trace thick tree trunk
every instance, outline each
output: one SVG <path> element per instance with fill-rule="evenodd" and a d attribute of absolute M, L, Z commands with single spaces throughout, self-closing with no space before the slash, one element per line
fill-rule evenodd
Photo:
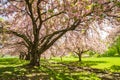
<path fill-rule="evenodd" d="M 30 66 L 40 66 L 40 55 L 37 53 L 31 53 L 31 54 L 30 58 L 31 56 L 30 61 Z"/>

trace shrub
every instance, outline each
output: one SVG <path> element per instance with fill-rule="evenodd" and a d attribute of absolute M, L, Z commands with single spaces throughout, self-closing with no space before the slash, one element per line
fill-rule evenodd
<path fill-rule="evenodd" d="M 92 51 L 89 51 L 87 52 L 89 56 L 91 56 L 95 55 L 96 52 Z"/>
<path fill-rule="evenodd" d="M 100 56 L 107 57 L 112 57 L 116 55 L 116 50 L 113 48 L 109 48 L 105 53 Z"/>

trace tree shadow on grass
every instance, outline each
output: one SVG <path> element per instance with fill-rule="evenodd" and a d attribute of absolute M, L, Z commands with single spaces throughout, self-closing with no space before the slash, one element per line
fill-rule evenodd
<path fill-rule="evenodd" d="M 19 60 L 18 58 L 4 58 L 0 59 L 0 80 L 35 80 L 33 79 L 38 80 L 40 79 L 47 80 L 48 76 L 47 74 L 41 71 L 40 70 L 40 69 L 35 68 L 31 68 L 28 66 L 26 66 L 27 62 L 23 60 Z"/>
<path fill-rule="evenodd" d="M 40 79 L 45 80 L 49 79 L 49 78 L 48 74 L 41 71 L 39 71 L 41 70 L 37 68 L 33 68 L 22 66 L 13 67 L 15 66 L 11 67 L 13 66 L 9 67 L 1 67 L 0 70 L 0 80 L 39 80 Z"/>
<path fill-rule="evenodd" d="M 56 65 L 58 69 L 57 70 L 55 66 L 53 67 L 49 66 L 51 65 L 55 65 L 51 63 L 50 64 L 50 65 L 43 62 L 42 61 L 42 66 L 40 67 L 30 68 L 32 67 L 26 66 L 27 65 L 22 63 L 25 61 L 21 61 L 18 59 L 0 59 L 0 80 L 67 80 L 78 79 L 85 80 L 80 78 L 83 78 L 81 77 L 86 78 L 92 78 L 89 76 L 94 76 L 90 74 L 92 73 L 89 73 L 89 74 L 85 72 L 85 73 L 84 75 L 82 71 L 82 73 L 77 71 L 76 73 L 76 71 L 72 71 L 68 69 L 68 67 L 66 66 L 64 67 L 62 67 L 62 66 L 58 64 Z M 67 68 L 65 68 L 65 67 L 67 67 Z"/>
<path fill-rule="evenodd" d="M 76 61 L 77 62 L 73 61 L 66 61 L 62 62 L 58 62 L 60 63 L 68 65 L 79 66 L 84 66 L 82 67 L 87 66 L 88 67 L 97 65 L 103 63 L 108 63 L 105 61 L 80 61 L 82 62 Z"/>
<path fill-rule="evenodd" d="M 85 68 L 84 66 L 91 66 L 96 65 L 102 63 L 106 63 L 108 62 L 102 61 L 84 61 L 80 62 L 66 61 L 54 63 L 49 62 L 45 63 L 46 62 L 42 62 L 41 61 L 42 65 L 41 67 L 30 68 L 32 67 L 26 66 L 26 64 L 23 64 L 21 60 L 20 62 L 19 59 L 9 59 L 1 60 L 0 58 L 0 80 L 89 80 L 87 79 L 92 80 L 99 80 L 98 76 L 96 76 L 97 72 L 99 75 L 99 73 L 103 74 L 109 74 L 105 72 L 105 73 L 103 71 L 96 69 L 88 68 L 90 67 Z M 120 66 L 115 65 L 111 67 L 111 69 L 118 70 L 120 70 Z M 23 66 L 21 66 L 17 64 L 21 64 Z M 118 73 L 116 74 L 115 75 L 115 76 L 119 74 Z M 118 75 L 117 77 L 119 77 Z M 2 65 L 4 66 L 1 66 Z"/>
<path fill-rule="evenodd" d="M 103 63 L 107 63 L 107 61 L 84 61 L 80 62 L 85 66 L 89 66 L 88 67 L 97 65 Z"/>
<path fill-rule="evenodd" d="M 97 76 L 91 75 L 93 73 L 86 73 L 85 71 L 83 75 L 83 72 L 78 72 L 72 71 L 71 73 L 70 69 L 68 73 L 67 71 L 66 73 L 67 69 L 62 70 L 62 68 L 59 69 L 63 71 L 60 71 L 53 69 L 55 68 L 50 68 L 42 66 L 41 68 L 31 68 L 24 66 L 20 66 L 14 67 L 15 66 L 11 67 L 4 67 L 0 68 L 0 80 L 71 80 L 76 79 L 76 80 L 80 79 L 81 80 L 85 80 L 80 78 L 91 78 L 91 76 L 95 77 Z M 44 69 L 40 69 L 42 68 L 44 67 Z"/>
<path fill-rule="evenodd" d="M 116 72 L 120 71 L 120 66 L 116 65 L 113 65 L 109 68 L 112 70 Z"/>

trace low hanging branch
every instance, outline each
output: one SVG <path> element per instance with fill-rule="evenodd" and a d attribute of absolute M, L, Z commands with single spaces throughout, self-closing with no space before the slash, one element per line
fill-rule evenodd
<path fill-rule="evenodd" d="M 7 34 L 13 34 L 18 37 L 22 38 L 24 41 L 25 39 L 25 41 L 29 46 L 33 44 L 32 43 L 27 37 L 25 34 L 22 34 L 11 30 L 3 29 L 1 31 L 0 29 L 0 33 L 3 33 L 3 31 Z"/>

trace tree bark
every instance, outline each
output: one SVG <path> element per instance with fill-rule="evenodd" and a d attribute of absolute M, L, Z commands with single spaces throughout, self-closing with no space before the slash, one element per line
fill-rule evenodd
<path fill-rule="evenodd" d="M 40 54 L 36 53 L 31 53 L 30 60 L 30 66 L 40 66 L 40 56 L 41 58 Z"/>
<path fill-rule="evenodd" d="M 80 53 L 78 54 L 79 60 L 80 63 L 82 61 L 81 56 L 82 58 L 82 53 Z"/>
<path fill-rule="evenodd" d="M 25 60 L 30 60 L 30 53 L 29 51 L 27 55 L 26 53 L 26 56 Z"/>

